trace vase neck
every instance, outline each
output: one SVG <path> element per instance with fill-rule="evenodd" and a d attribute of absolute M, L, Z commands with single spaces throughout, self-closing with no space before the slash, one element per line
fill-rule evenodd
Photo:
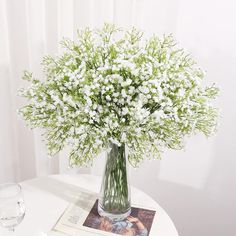
<path fill-rule="evenodd" d="M 121 145 L 116 144 L 110 141 L 108 145 L 108 148 L 115 149 L 125 149 L 125 145 L 126 147 L 125 143 L 121 143 Z"/>

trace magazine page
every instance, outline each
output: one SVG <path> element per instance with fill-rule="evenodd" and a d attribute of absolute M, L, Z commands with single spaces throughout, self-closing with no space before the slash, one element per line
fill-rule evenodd
<path fill-rule="evenodd" d="M 100 216 L 97 211 L 98 199 L 97 201 L 96 196 L 82 196 L 74 203 L 69 205 L 56 224 L 53 228 L 54 233 L 56 231 L 70 236 L 81 235 L 85 236 L 100 235 L 111 235 L 115 236 L 119 235 L 138 236 L 151 236 L 151 229 L 154 219 L 156 216 L 156 211 L 153 209 L 148 209 L 144 207 L 138 206 L 132 206 L 131 215 L 124 220 L 120 221 L 112 221 L 107 218 Z"/>

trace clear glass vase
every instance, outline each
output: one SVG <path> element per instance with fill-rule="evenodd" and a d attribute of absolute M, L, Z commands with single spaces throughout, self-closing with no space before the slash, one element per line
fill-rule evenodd
<path fill-rule="evenodd" d="M 110 148 L 106 152 L 106 161 L 100 193 L 98 205 L 98 212 L 100 216 L 107 217 L 113 221 L 117 221 L 122 220 L 129 216 L 131 211 L 130 196 L 130 188 L 128 179 L 127 168 L 127 151 L 124 143 L 120 146 L 113 143 L 109 143 Z"/>

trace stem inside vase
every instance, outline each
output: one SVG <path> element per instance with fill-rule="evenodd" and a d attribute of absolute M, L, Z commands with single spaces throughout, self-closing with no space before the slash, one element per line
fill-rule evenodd
<path fill-rule="evenodd" d="M 98 211 L 101 216 L 105 216 L 113 220 L 121 220 L 127 217 L 130 213 L 131 208 L 130 205 L 130 195 L 128 178 L 127 171 L 127 164 L 126 166 L 127 158 L 127 154 L 125 144 L 118 146 L 112 142 L 109 148 L 106 153 L 106 162 L 100 194 L 99 202 L 98 207 Z"/>

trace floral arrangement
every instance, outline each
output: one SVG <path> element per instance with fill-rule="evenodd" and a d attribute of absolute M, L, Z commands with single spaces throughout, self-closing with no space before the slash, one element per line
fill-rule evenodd
<path fill-rule="evenodd" d="M 208 87 L 202 87 L 202 81 L 205 73 L 199 68 L 191 57 L 182 49 L 177 46 L 172 36 L 164 36 L 160 38 L 154 36 L 148 39 L 143 39 L 143 33 L 134 28 L 128 31 L 121 30 L 110 24 L 105 24 L 101 30 L 86 29 L 78 32 L 78 40 L 74 42 L 66 39 L 61 42 L 64 49 L 63 54 L 59 56 L 45 56 L 42 63 L 44 68 L 45 76 L 44 80 L 35 79 L 30 72 L 25 72 L 23 78 L 31 82 L 30 87 L 21 89 L 21 95 L 27 98 L 31 103 L 21 108 L 19 112 L 32 128 L 38 127 L 45 130 L 44 134 L 49 152 L 53 155 L 63 149 L 65 145 L 71 145 L 70 160 L 70 165 L 81 165 L 89 162 L 111 142 L 120 145 L 124 143 L 129 147 L 129 160 L 131 164 L 136 165 L 145 157 L 159 158 L 163 148 L 182 149 L 184 138 L 196 132 L 200 132 L 208 136 L 214 132 L 217 124 L 217 110 L 211 103 L 218 94 L 218 88 L 213 85 Z"/>

